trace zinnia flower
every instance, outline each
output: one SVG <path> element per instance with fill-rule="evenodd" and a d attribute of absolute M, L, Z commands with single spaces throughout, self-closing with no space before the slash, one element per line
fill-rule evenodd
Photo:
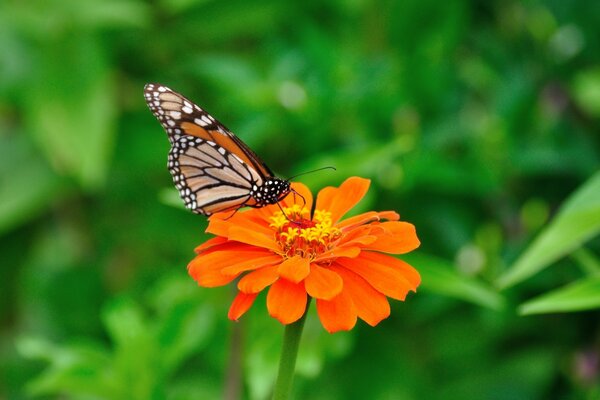
<path fill-rule="evenodd" d="M 260 292 L 268 287 L 267 306 L 269 314 L 284 324 L 290 324 L 301 318 L 306 310 L 308 295 L 316 300 L 316 308 L 322 325 L 329 332 L 352 329 L 358 317 L 373 327 L 390 315 L 390 308 L 387 297 L 403 301 L 410 290 L 415 291 L 420 282 L 420 275 L 411 265 L 387 254 L 402 254 L 413 250 L 420 245 L 413 225 L 399 220 L 399 215 L 392 211 L 377 212 L 371 211 L 342 220 L 343 216 L 359 202 L 367 192 L 370 180 L 354 177 L 346 180 L 339 188 L 327 187 L 319 192 L 314 209 L 312 195 L 306 186 L 293 182 L 292 187 L 299 195 L 289 194 L 280 204 L 239 212 L 231 217 L 229 212 L 210 216 L 207 232 L 217 235 L 195 249 L 198 255 L 188 265 L 189 274 L 203 287 L 214 287 L 224 285 L 241 276 L 237 283 L 238 293 L 229 309 L 229 318 L 236 321 L 249 309 Z"/>

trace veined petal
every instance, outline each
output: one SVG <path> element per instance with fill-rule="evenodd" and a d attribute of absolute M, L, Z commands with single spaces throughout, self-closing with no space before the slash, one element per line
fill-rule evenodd
<path fill-rule="evenodd" d="M 217 251 L 198 254 L 188 265 L 188 273 L 197 281 L 199 285 L 206 287 L 214 287 L 223 285 L 228 283 L 236 277 L 235 273 L 226 275 L 222 273 L 223 269 L 227 268 L 231 265 L 239 262 L 257 259 L 271 254 L 265 250 L 248 247 L 239 246 L 231 250 Z"/>
<path fill-rule="evenodd" d="M 252 305 L 258 294 L 248 294 L 241 292 L 239 292 L 234 299 L 230 307 L 228 314 L 229 319 L 237 321 Z"/>
<path fill-rule="evenodd" d="M 361 253 L 361 257 L 371 263 L 376 263 L 380 265 L 388 266 L 401 273 L 410 284 L 412 292 L 413 290 L 414 292 L 421 282 L 421 277 L 417 270 L 407 263 L 395 257 L 369 251 L 365 251 Z"/>
<path fill-rule="evenodd" d="M 212 248 L 212 247 L 224 244 L 228 242 L 228 239 L 224 237 L 217 236 L 208 240 L 202 244 L 196 247 L 194 250 L 198 254 L 202 252 Z"/>
<path fill-rule="evenodd" d="M 303 283 L 294 283 L 284 279 L 280 279 L 272 284 L 267 295 L 267 307 L 270 315 L 278 320 L 283 324 L 289 324 L 298 320 L 304 313 L 306 309 L 307 296 Z"/>
<path fill-rule="evenodd" d="M 307 293 L 312 297 L 317 299 L 330 300 L 336 296 L 342 291 L 343 285 L 342 278 L 335 272 L 327 268 L 325 268 L 313 263 L 311 266 L 310 273 L 304 282 Z"/>
<path fill-rule="evenodd" d="M 420 242 L 417 237 L 414 225 L 406 222 L 392 221 L 394 222 L 383 222 L 377 226 L 383 229 L 382 233 L 377 235 L 377 240 L 367 246 L 367 249 L 394 254 L 404 254 L 413 250 L 420 246 Z"/>
<path fill-rule="evenodd" d="M 319 255 L 315 259 L 316 262 L 322 262 L 328 260 L 335 259 L 341 257 L 346 257 L 353 258 L 359 256 L 361 249 L 355 246 L 344 247 L 334 248 Z"/>
<path fill-rule="evenodd" d="M 224 275 L 238 276 L 242 272 L 254 270 L 262 268 L 268 266 L 278 264 L 281 262 L 282 258 L 281 256 L 273 254 L 263 254 L 262 256 L 251 258 L 245 259 L 241 261 L 233 263 L 222 269 L 221 272 Z"/>
<path fill-rule="evenodd" d="M 346 258 L 340 258 L 336 260 L 337 264 L 359 275 L 378 291 L 387 296 L 399 300 L 404 300 L 409 290 L 416 291 L 416 288 L 420 282 L 420 277 L 416 271 L 407 264 L 391 256 L 364 251 L 360 257 L 354 259 Z M 402 264 L 401 268 L 398 264 Z"/>
<path fill-rule="evenodd" d="M 321 322 L 325 329 L 330 333 L 334 333 L 340 331 L 346 331 L 350 330 L 355 326 L 357 319 L 356 309 L 352 300 L 348 293 L 344 290 L 331 300 L 325 300 L 317 299 L 316 302 L 317 311 Z"/>
<path fill-rule="evenodd" d="M 259 219 L 253 217 L 252 210 L 238 212 L 234 216 L 228 215 L 222 215 L 228 213 L 220 213 L 212 215 L 209 219 L 209 224 L 206 230 L 207 233 L 211 233 L 219 236 L 228 237 L 229 230 L 233 227 L 240 227 L 262 233 L 263 234 L 270 234 L 271 231 L 267 224 Z"/>
<path fill-rule="evenodd" d="M 206 248 L 201 250 L 198 254 L 204 256 L 210 253 L 215 252 L 234 252 L 253 251 L 257 251 L 256 247 L 247 244 L 234 241 L 225 240 L 221 243 L 214 242 Z"/>
<path fill-rule="evenodd" d="M 370 325 L 375 326 L 382 320 L 386 318 L 390 315 L 390 308 L 389 303 L 385 295 L 376 290 L 366 281 L 363 278 L 347 269 L 335 264 L 329 268 L 343 278 L 344 287 L 350 296 L 356 308 L 359 319 L 360 318 Z"/>
<path fill-rule="evenodd" d="M 244 228 L 236 226 L 229 228 L 228 235 L 228 239 L 248 244 L 250 245 L 267 249 L 277 252 L 281 250 L 280 249 L 274 238 L 274 236 L 271 231 L 269 235 L 249 229 Z"/>
<path fill-rule="evenodd" d="M 347 246 L 356 245 L 362 247 L 368 246 L 377 240 L 377 236 L 371 234 L 372 229 L 373 229 L 371 225 L 363 225 L 350 230 L 341 237 L 338 243 L 338 246 Z"/>
<path fill-rule="evenodd" d="M 395 221 L 399 219 L 399 215 L 393 211 L 389 211 L 379 212 L 372 211 L 364 213 L 342 220 L 336 226 L 344 231 L 351 229 L 358 226 L 363 225 L 374 222 L 384 220 Z"/>
<path fill-rule="evenodd" d="M 298 283 L 308 276 L 310 269 L 310 261 L 298 255 L 293 257 L 286 260 L 279 265 L 278 271 L 280 276 L 294 283 Z"/>
<path fill-rule="evenodd" d="M 279 276 L 278 270 L 278 265 L 273 265 L 258 269 L 247 274 L 238 282 L 238 288 L 242 293 L 252 294 L 260 292 L 266 287 L 270 285 L 277 280 Z"/>
<path fill-rule="evenodd" d="M 365 195 L 370 185 L 370 180 L 357 177 L 351 177 L 342 183 L 339 188 L 327 187 L 321 190 L 317 197 L 316 209 L 324 209 L 330 211 L 332 220 L 334 224 L 347 212 L 355 206 Z"/>

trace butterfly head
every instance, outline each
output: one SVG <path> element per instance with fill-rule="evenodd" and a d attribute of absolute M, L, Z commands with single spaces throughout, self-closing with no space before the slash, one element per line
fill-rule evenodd
<path fill-rule="evenodd" d="M 258 187 L 253 195 L 253 196 L 261 206 L 262 205 L 275 204 L 284 198 L 290 193 L 291 189 L 290 182 L 281 179 L 276 177 L 271 177 L 265 181 L 262 186 Z"/>

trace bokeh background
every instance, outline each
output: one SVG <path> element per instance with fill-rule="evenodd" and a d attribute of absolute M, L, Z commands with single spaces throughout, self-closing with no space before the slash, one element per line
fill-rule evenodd
<path fill-rule="evenodd" d="M 0 399 L 131 399 L 268 398 L 275 375 L 283 328 L 267 316 L 263 296 L 239 325 L 226 320 L 232 288 L 202 289 L 186 273 L 195 246 L 205 240 L 206 219 L 183 210 L 166 169 L 168 139 L 144 103 L 142 88 L 146 82 L 162 82 L 196 101 L 232 129 L 282 177 L 329 165 L 338 168 L 301 177 L 314 191 L 356 175 L 373 179 L 370 193 L 357 211 L 394 209 L 416 226 L 423 245 L 409 260 L 423 275 L 423 285 L 403 303 L 392 302 L 392 316 L 374 329 L 361 322 L 350 332 L 327 335 L 311 308 L 300 352 L 295 398 L 323 399 L 600 399 L 600 264 L 599 260 L 600 140 L 600 2 L 594 0 L 460 1 L 413 0 L 255 1 L 138 0 L 4 0 L 0 10 Z"/>

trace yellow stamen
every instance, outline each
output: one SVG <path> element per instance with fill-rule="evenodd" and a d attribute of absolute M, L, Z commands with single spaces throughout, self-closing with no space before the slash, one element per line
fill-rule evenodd
<path fill-rule="evenodd" d="M 284 255 L 288 257 L 299 255 L 313 259 L 319 254 L 329 249 L 339 237 L 341 234 L 341 230 L 334 226 L 331 217 L 331 212 L 324 210 L 316 210 L 312 220 L 308 219 L 310 214 L 308 209 L 295 204 L 291 207 L 284 208 L 283 212 L 278 211 L 270 217 L 271 221 L 270 227 L 274 229 L 276 237 Z"/>

